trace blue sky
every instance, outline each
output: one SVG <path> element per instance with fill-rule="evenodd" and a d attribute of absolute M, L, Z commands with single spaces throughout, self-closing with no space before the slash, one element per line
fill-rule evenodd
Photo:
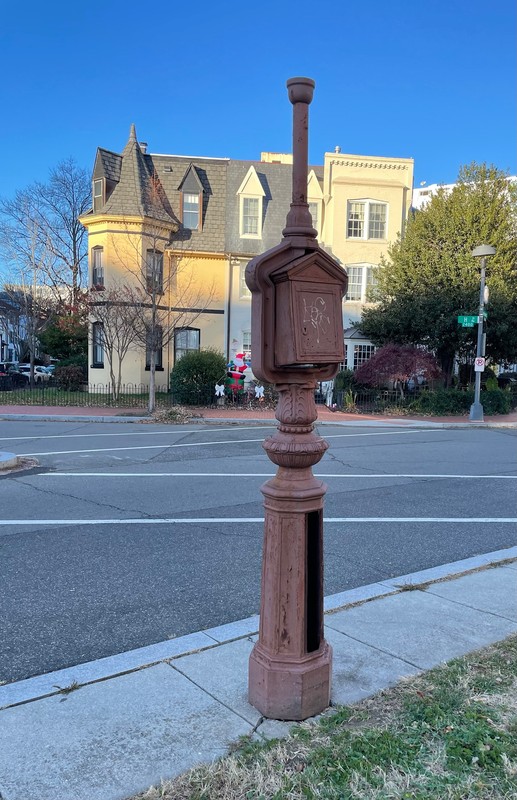
<path fill-rule="evenodd" d="M 516 174 L 515 0 L 394 0 L 295 2 L 244 3 L 227 0 L 181 4 L 157 0 L 150 5 L 132 0 L 92 0 L 84 3 L 5 0 L 0 23 L 1 106 L 0 195 L 6 197 L 35 180 L 46 180 L 49 171 L 61 159 L 72 155 L 79 164 L 91 170 L 97 145 L 120 152 L 126 142 L 131 121 L 136 124 L 139 139 L 149 142 L 149 152 L 259 159 L 261 150 L 291 151 L 291 110 L 285 87 L 286 78 L 299 75 L 315 78 L 316 90 L 310 117 L 310 162 L 323 164 L 323 153 L 340 145 L 342 152 L 415 158 L 415 183 L 453 182 L 462 163 L 487 161 Z"/>

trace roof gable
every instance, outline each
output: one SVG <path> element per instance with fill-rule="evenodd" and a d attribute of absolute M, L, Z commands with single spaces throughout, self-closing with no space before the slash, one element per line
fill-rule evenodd
<path fill-rule="evenodd" d="M 203 192 L 203 186 L 198 174 L 196 167 L 192 164 L 190 164 L 178 188 L 179 191 L 191 193 L 195 194 L 199 194 Z"/>
<path fill-rule="evenodd" d="M 266 193 L 265 192 L 261 181 L 254 166 L 251 166 L 248 171 L 237 192 L 237 195 L 245 194 L 247 195 L 260 196 L 264 197 Z"/>

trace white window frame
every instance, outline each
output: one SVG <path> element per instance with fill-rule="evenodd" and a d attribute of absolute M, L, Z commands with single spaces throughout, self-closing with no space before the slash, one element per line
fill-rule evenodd
<path fill-rule="evenodd" d="M 242 333 L 242 351 L 244 354 L 246 360 L 251 361 L 251 330 L 243 330 Z"/>
<path fill-rule="evenodd" d="M 366 198 L 358 198 L 356 199 L 351 199 L 347 201 L 346 229 L 346 238 L 355 241 L 387 241 L 388 217 L 389 207 L 387 202 Z M 383 206 L 385 210 L 384 231 L 384 236 L 380 237 L 374 236 L 370 236 L 370 227 L 371 217 L 372 207 L 378 205 Z M 363 226 L 361 235 L 356 235 L 350 234 L 349 229 L 350 223 L 354 221 L 350 219 L 352 208 L 354 204 L 362 205 L 364 209 L 362 224 Z"/>
<path fill-rule="evenodd" d="M 309 210 L 311 214 L 313 226 L 317 231 L 319 236 L 321 232 L 321 227 L 322 221 L 321 217 L 322 209 L 322 200 L 312 199 L 308 199 Z M 314 220 L 314 216 L 311 210 L 311 206 L 316 208 L 316 221 Z"/>
<path fill-rule="evenodd" d="M 200 352 L 200 329 L 188 327 L 175 329 L 174 336 L 174 364 L 184 355 L 190 352 Z M 178 343 L 182 335 L 186 335 L 186 342 L 184 347 L 178 346 Z M 194 346 L 192 344 L 192 340 L 196 340 Z"/>
<path fill-rule="evenodd" d="M 375 346 L 371 344 L 354 344 L 353 359 L 353 367 L 354 371 L 364 363 L 366 363 L 374 354 L 376 350 Z"/>
<path fill-rule="evenodd" d="M 240 266 L 239 281 L 239 298 L 242 299 L 251 298 L 251 292 L 246 282 L 245 277 L 246 264 L 241 262 Z"/>
<path fill-rule="evenodd" d="M 262 225 L 263 199 L 260 195 L 242 194 L 240 198 L 239 221 L 240 237 L 247 239 L 262 239 Z M 257 202 L 257 232 L 253 233 L 245 232 L 244 227 L 244 211 L 245 201 L 249 200 L 253 200 Z"/>
<path fill-rule="evenodd" d="M 345 298 L 346 302 L 353 303 L 364 303 L 368 302 L 367 293 L 370 286 L 376 285 L 376 281 L 373 280 L 374 274 L 379 268 L 379 266 L 368 262 L 360 262 L 358 263 L 346 264 L 345 267 L 350 279 L 350 274 L 351 270 L 361 269 L 361 281 L 355 281 L 352 285 L 356 286 L 361 285 L 360 296 L 355 298 L 350 298 L 348 290 Z"/>

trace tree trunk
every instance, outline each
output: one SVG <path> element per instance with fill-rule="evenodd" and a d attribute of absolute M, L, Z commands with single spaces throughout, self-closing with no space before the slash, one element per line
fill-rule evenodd
<path fill-rule="evenodd" d="M 151 415 L 155 410 L 156 403 L 155 402 L 156 387 L 155 386 L 155 358 L 156 352 L 153 347 L 150 354 L 150 368 L 149 391 L 149 395 L 148 410 Z"/>
<path fill-rule="evenodd" d="M 449 388 L 452 384 L 454 363 L 455 357 L 455 352 L 447 349 L 439 349 L 436 354 L 443 374 L 443 382 L 444 388 Z"/>

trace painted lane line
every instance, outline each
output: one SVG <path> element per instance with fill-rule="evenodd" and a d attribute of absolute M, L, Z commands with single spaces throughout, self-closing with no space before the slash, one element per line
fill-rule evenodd
<path fill-rule="evenodd" d="M 204 447 L 218 445 L 250 443 L 263 442 L 263 438 L 256 439 L 242 439 L 192 443 L 150 445 L 146 446 L 118 447 L 75 450 L 24 453 L 18 454 L 22 457 L 34 456 L 53 455 L 85 453 L 123 451 L 150 449 L 166 449 L 180 447 Z M 367 436 L 378 436 L 403 435 L 432 432 L 442 432 L 441 428 L 431 431 L 420 430 L 409 430 L 387 432 L 352 434 L 341 434 L 324 437 L 327 439 L 332 438 L 347 438 Z"/>
<path fill-rule="evenodd" d="M 258 439 L 248 439 L 232 440 L 209 442 L 170 444 L 163 444 L 142 446 L 122 447 L 116 447 L 89 449 L 42 452 L 38 452 L 19 454 L 23 457 L 32 456 L 70 454 L 104 452 L 142 450 L 153 449 L 166 449 L 190 447 L 203 447 L 217 445 L 237 444 L 263 442 L 262 438 Z"/>
<path fill-rule="evenodd" d="M 261 473 L 247 473 L 239 472 L 235 473 L 177 472 L 151 473 L 143 472 L 50 472 L 36 474 L 34 478 L 45 477 L 133 477 L 137 478 L 172 477 L 211 477 L 215 478 L 242 477 L 249 477 L 270 478 L 274 476 L 275 472 Z M 476 479 L 517 480 L 517 475 L 478 475 L 456 474 L 414 474 L 408 473 L 400 474 L 392 473 L 370 474 L 340 474 L 314 473 L 315 477 L 330 479 L 336 478 L 371 479 L 389 478 L 436 479 Z"/>
<path fill-rule="evenodd" d="M 0 437 L 0 441 L 42 440 L 51 439 L 84 438 L 98 438 L 128 436 L 152 436 L 168 434 L 182 435 L 188 433 L 216 433 L 236 430 L 235 426 L 225 428 L 203 429 L 198 428 L 183 430 L 174 429 L 170 430 L 120 433 L 70 434 L 51 435 L 41 436 L 35 435 L 31 436 L 9 437 Z M 239 426 L 239 430 L 262 430 L 276 428 L 275 424 L 259 426 Z"/>
<path fill-rule="evenodd" d="M 185 524 L 219 524 L 230 523 L 245 524 L 264 523 L 264 517 L 248 518 L 240 517 L 236 518 L 155 518 L 101 519 L 71 519 L 65 520 L 59 519 L 21 520 L 0 520 L 0 526 L 30 526 L 43 525 L 58 526 L 123 525 Z M 387 518 L 377 517 L 342 517 L 340 518 L 324 518 L 324 523 L 459 523 L 480 524 L 517 523 L 517 517 L 487 518 L 466 518 L 444 517 L 431 518 L 425 517 L 391 517 Z"/>

